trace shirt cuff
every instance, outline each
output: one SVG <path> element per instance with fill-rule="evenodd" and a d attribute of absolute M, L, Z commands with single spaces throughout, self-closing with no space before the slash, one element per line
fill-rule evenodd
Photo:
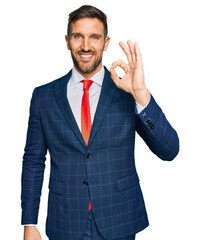
<path fill-rule="evenodd" d="M 149 102 L 144 106 L 143 106 L 136 102 L 136 107 L 135 108 L 136 114 L 140 114 L 140 112 L 144 110 L 148 105 L 150 101 L 149 99 Z"/>
<path fill-rule="evenodd" d="M 22 226 L 36 226 L 36 224 L 25 224 Z"/>

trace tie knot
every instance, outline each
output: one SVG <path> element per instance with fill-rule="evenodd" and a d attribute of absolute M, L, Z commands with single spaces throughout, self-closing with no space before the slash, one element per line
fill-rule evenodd
<path fill-rule="evenodd" d="M 83 82 L 84 84 L 83 88 L 84 92 L 86 89 L 88 91 L 93 82 L 92 80 L 83 80 L 79 82 Z"/>

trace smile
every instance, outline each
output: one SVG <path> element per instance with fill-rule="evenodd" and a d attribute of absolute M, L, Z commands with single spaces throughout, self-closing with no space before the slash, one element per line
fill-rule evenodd
<path fill-rule="evenodd" d="M 84 58 L 88 58 L 92 57 L 92 55 L 79 55 Z"/>

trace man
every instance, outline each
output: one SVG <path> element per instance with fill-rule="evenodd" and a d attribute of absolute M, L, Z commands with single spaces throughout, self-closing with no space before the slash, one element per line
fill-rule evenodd
<path fill-rule="evenodd" d="M 142 137 L 152 151 L 163 160 L 173 160 L 179 151 L 178 136 L 165 117 L 162 111 L 145 85 L 142 58 L 137 43 L 133 44 L 129 40 L 126 45 L 120 41 L 120 45 L 127 57 L 128 64 L 120 60 L 113 63 L 109 72 L 102 64 L 103 51 L 107 50 L 110 39 L 107 34 L 107 28 L 106 15 L 97 8 L 90 6 L 83 6 L 69 14 L 68 33 L 66 37 L 67 47 L 71 52 L 74 68 L 66 75 L 59 79 L 35 89 L 32 96 L 26 146 L 23 160 L 22 183 L 22 224 L 25 225 L 24 240 L 37 240 L 41 239 L 40 233 L 35 226 L 28 226 L 37 224 L 38 212 L 45 165 L 45 156 L 48 148 L 51 159 L 51 169 L 49 185 L 48 215 L 46 225 L 47 236 L 52 240 L 106 239 L 131 240 L 135 239 L 135 234 L 148 226 L 148 221 L 143 198 L 139 183 L 139 179 L 135 167 L 134 154 L 135 130 Z M 125 76 L 120 79 L 115 72 L 117 65 L 125 71 Z"/>

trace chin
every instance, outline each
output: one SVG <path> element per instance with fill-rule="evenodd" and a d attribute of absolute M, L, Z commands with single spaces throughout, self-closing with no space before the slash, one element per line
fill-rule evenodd
<path fill-rule="evenodd" d="M 94 63 L 93 65 L 87 66 L 83 66 L 79 65 L 78 69 L 83 73 L 90 73 L 95 70 L 95 68 Z"/>

